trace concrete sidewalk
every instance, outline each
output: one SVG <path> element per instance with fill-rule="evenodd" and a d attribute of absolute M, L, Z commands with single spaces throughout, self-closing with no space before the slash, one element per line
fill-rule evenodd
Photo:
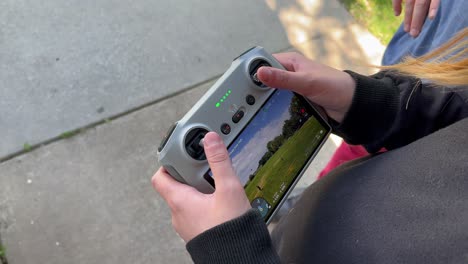
<path fill-rule="evenodd" d="M 0 2 L 0 110 L 2 114 L 0 121 L 2 140 L 0 144 L 0 159 L 22 150 L 24 145 L 36 145 L 67 132 L 131 110 L 148 103 L 153 102 L 221 74 L 233 58 L 248 48 L 257 45 L 263 46 L 273 52 L 289 48 L 288 34 L 285 30 L 281 15 L 290 9 L 303 10 L 302 6 L 294 1 L 235 1 L 227 0 L 209 1 L 155 0 L 123 1 L 101 0 L 70 1 L 54 0 L 45 1 L 33 0 L 25 2 L 13 0 L 5 0 Z M 336 27 L 345 25 L 350 18 L 335 1 L 312 1 L 319 12 L 312 17 L 318 21 L 330 17 Z M 319 36 L 322 31 L 312 30 L 301 36 L 302 41 Z"/>
<path fill-rule="evenodd" d="M 0 2 L 0 23 L 9 21 L 2 35 L 11 37 L 0 51 L 0 69 L 0 91 L 7 96 L 0 96 L 0 110 L 7 109 L 8 117 L 1 115 L 0 124 L 3 140 L 0 157 L 13 153 L 35 134 L 32 143 L 46 141 L 61 133 L 125 112 L 129 113 L 70 138 L 56 141 L 0 163 L 0 235 L 10 264 L 49 263 L 190 263 L 190 258 L 184 250 L 184 244 L 171 228 L 169 212 L 166 205 L 151 187 L 150 178 L 157 168 L 156 149 L 167 128 L 184 114 L 212 84 L 212 79 L 223 72 L 235 56 L 245 49 L 256 44 L 264 46 L 273 52 L 296 49 L 310 57 L 339 68 L 348 68 L 365 72 L 369 70 L 356 66 L 363 62 L 377 62 L 383 48 L 369 33 L 354 23 L 348 14 L 334 0 L 310 1 L 230 1 L 200 2 L 188 4 L 184 1 L 143 1 L 127 6 L 120 6 L 111 1 L 81 1 L 82 8 L 73 8 L 60 1 L 55 1 L 23 7 L 15 1 Z M 300 185 L 311 184 L 336 146 L 330 140 L 307 172 Z M 33 21 L 22 21 L 14 16 L 14 12 L 39 16 Z M 62 46 L 54 41 L 54 28 L 61 35 Z M 115 25 L 115 35 L 109 35 L 106 26 Z M 71 19 L 62 26 L 60 18 L 68 15 Z M 69 61 L 57 53 L 74 54 Z M 52 9 L 49 19 L 38 15 Z M 13 62 L 15 54 L 25 60 Z M 146 41 L 134 42 L 145 35 Z M 30 33 L 20 37 L 21 31 Z M 129 44 L 120 46 L 119 40 Z M 53 96 L 52 89 L 59 89 Z M 67 53 L 77 47 L 83 48 Z M 53 19 L 46 23 L 40 20 Z M 105 111 L 96 111 L 102 106 Z M 24 73 L 23 79 L 17 72 Z"/>

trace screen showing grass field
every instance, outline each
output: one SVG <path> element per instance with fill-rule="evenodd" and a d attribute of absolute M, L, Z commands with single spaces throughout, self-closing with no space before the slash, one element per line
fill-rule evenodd
<path fill-rule="evenodd" d="M 301 98 L 289 91 L 277 90 L 264 105 L 228 148 L 234 168 L 242 183 L 253 208 L 257 208 L 265 219 L 269 217 L 296 179 L 327 134 L 327 129 L 316 118 L 312 108 Z"/>

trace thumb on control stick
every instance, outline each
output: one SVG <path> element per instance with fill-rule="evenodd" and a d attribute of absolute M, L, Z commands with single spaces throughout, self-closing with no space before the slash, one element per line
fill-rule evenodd
<path fill-rule="evenodd" d="M 216 189 L 216 192 L 221 191 L 225 191 L 234 189 L 238 188 L 242 188 L 239 178 L 235 174 L 227 149 L 223 141 L 219 135 L 214 132 L 210 132 L 205 135 L 203 140 L 203 144 L 205 152 L 206 157 L 214 177 Z"/>

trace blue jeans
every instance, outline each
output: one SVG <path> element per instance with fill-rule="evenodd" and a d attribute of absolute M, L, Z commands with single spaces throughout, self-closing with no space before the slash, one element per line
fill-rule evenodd
<path fill-rule="evenodd" d="M 426 19 L 420 34 L 416 39 L 413 38 L 403 30 L 403 26 L 402 24 L 390 42 L 384 54 L 382 61 L 382 65 L 391 65 L 400 62 L 402 58 L 409 55 L 415 57 L 423 55 L 443 44 L 458 32 L 468 26 L 468 0 L 441 0 L 437 15 L 434 20 Z"/>

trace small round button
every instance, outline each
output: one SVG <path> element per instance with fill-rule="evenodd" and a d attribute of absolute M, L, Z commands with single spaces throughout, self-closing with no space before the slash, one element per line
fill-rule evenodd
<path fill-rule="evenodd" d="M 246 100 L 247 104 L 251 105 L 255 104 L 255 97 L 251 95 L 247 95 L 246 98 Z"/>
<path fill-rule="evenodd" d="M 231 128 L 229 124 L 224 123 L 224 124 L 221 125 L 221 132 L 226 135 L 230 133 L 231 132 Z"/>

